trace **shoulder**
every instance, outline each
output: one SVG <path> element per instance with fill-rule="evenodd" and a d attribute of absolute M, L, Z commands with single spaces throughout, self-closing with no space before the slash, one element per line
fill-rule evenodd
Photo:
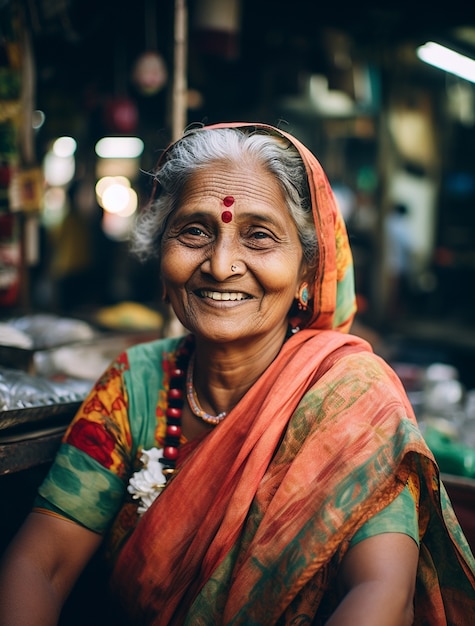
<path fill-rule="evenodd" d="M 127 349 L 126 353 L 128 366 L 123 373 L 124 382 L 131 407 L 134 403 L 141 406 L 147 397 L 149 402 L 155 402 L 157 390 L 162 388 L 164 379 L 171 363 L 183 337 L 173 337 L 160 339 L 135 345 Z"/>
<path fill-rule="evenodd" d="M 132 368 L 136 364 L 146 361 L 151 362 L 156 362 L 157 359 L 160 360 L 165 356 L 174 352 L 184 337 L 173 337 L 171 338 L 163 338 L 147 342 L 137 344 L 128 348 L 126 352 L 129 364 Z"/>
<path fill-rule="evenodd" d="M 408 417 L 410 421 L 415 422 L 414 413 L 403 384 L 390 364 L 379 356 L 357 343 L 333 351 L 325 361 L 316 380 L 305 396 L 304 401 L 317 402 L 325 408 L 324 412 L 333 416 L 338 415 L 342 418 L 344 413 L 348 414 L 346 422 L 355 425 L 359 422 L 364 425 L 377 419 L 391 419 L 395 425 L 404 417 Z"/>
<path fill-rule="evenodd" d="M 400 380 L 390 363 L 381 356 L 375 353 L 370 345 L 367 341 L 355 335 L 347 335 L 348 343 L 335 350 L 326 361 L 330 364 L 329 371 L 332 375 L 338 374 L 343 380 L 350 382 L 355 379 L 376 385 L 382 383 L 388 386 L 388 388 L 394 388 L 398 395 L 402 392 L 405 393 Z"/>

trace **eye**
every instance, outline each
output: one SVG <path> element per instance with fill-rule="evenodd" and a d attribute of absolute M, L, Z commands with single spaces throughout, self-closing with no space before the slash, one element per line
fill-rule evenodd
<path fill-rule="evenodd" d="M 185 235 L 198 236 L 205 236 L 205 233 L 200 227 L 196 226 L 191 226 L 182 230 L 180 234 Z"/>
<path fill-rule="evenodd" d="M 254 228 L 250 228 L 246 235 L 247 245 L 252 248 L 259 249 L 267 249 L 271 247 L 277 243 L 277 239 L 273 233 L 266 229 L 261 227 L 256 227 Z"/>
<path fill-rule="evenodd" d="M 176 238 L 185 245 L 191 247 L 200 247 L 208 244 L 211 238 L 208 230 L 199 225 L 194 224 L 192 225 L 187 225 L 179 229 L 176 234 Z"/>
<path fill-rule="evenodd" d="M 257 231 L 251 234 L 254 239 L 263 239 L 270 238 L 271 236 L 268 232 L 262 231 Z"/>

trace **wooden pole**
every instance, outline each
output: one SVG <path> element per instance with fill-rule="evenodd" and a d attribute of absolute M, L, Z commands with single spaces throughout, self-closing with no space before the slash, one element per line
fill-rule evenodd
<path fill-rule="evenodd" d="M 22 117 L 19 136 L 21 169 L 26 170 L 35 166 L 36 162 L 32 119 L 36 92 L 36 81 L 35 62 L 30 32 L 25 23 L 26 19 L 22 12 L 22 32 L 21 37 L 22 59 L 21 96 L 21 113 Z M 33 212 L 25 212 L 23 204 L 18 215 L 20 231 L 20 291 L 19 304 L 21 309 L 25 312 L 30 310 L 31 305 L 30 288 L 31 290 L 30 280 L 28 250 L 32 244 L 36 245 L 39 236 L 38 213 L 40 207 L 38 203 Z"/>
<path fill-rule="evenodd" d="M 173 85 L 172 108 L 172 140 L 176 140 L 182 135 L 187 123 L 187 30 L 188 24 L 187 5 L 185 0 L 175 0 L 174 33 L 174 62 Z"/>
<path fill-rule="evenodd" d="M 173 75 L 171 120 L 172 130 L 172 141 L 179 139 L 182 135 L 187 123 L 187 30 L 188 24 L 186 0 L 175 0 L 174 31 L 174 70 Z M 170 315 L 164 329 L 164 336 L 170 337 L 183 335 L 186 331 L 170 307 Z"/>

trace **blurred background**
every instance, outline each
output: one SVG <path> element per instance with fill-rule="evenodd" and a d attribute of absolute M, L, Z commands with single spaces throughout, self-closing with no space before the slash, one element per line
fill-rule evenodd
<path fill-rule="evenodd" d="M 319 158 L 328 175 L 347 224 L 354 256 L 359 310 L 352 330 L 368 339 L 400 375 L 427 440 L 436 457 L 470 543 L 475 544 L 475 4 L 459 0 L 446 4 L 400 0 L 321 3 L 305 0 L 0 0 L 0 509 L 10 512 L 0 519 L 0 552 L 30 507 L 35 490 L 50 465 L 65 429 L 93 382 L 115 356 L 128 345 L 175 332 L 172 318 L 162 303 L 156 265 L 140 265 L 128 255 L 127 238 L 136 215 L 151 193 L 151 170 L 164 148 L 190 124 L 226 121 L 259 121 L 277 125 L 299 137 Z M 64 624 L 96 623 L 78 617 L 76 604 Z"/>

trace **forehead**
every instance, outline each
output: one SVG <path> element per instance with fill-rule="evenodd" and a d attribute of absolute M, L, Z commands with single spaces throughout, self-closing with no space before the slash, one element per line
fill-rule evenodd
<path fill-rule="evenodd" d="M 275 176 L 260 165 L 253 163 L 235 163 L 218 161 L 197 170 L 185 185 L 181 198 L 182 202 L 197 201 L 202 198 L 214 199 L 225 207 L 224 199 L 231 196 L 234 200 L 236 208 L 242 203 L 277 203 L 285 205 L 284 195 L 281 187 Z"/>

